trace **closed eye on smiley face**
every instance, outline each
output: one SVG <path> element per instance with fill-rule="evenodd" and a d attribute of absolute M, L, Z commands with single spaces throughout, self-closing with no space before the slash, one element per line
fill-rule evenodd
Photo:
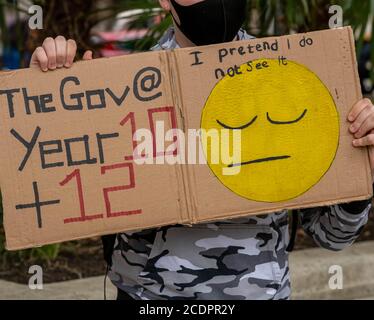
<path fill-rule="evenodd" d="M 268 112 L 266 113 L 267 117 L 267 119 L 270 123 L 278 125 L 291 124 L 296 123 L 302 120 L 305 116 L 307 112 L 307 109 L 305 109 L 301 115 L 296 120 L 286 121 L 278 121 L 271 119 L 271 118 Z M 226 129 L 233 130 L 242 130 L 247 128 L 255 122 L 258 118 L 258 116 L 256 116 L 249 122 L 241 126 L 236 127 L 230 126 L 225 124 L 219 120 L 218 119 L 216 120 L 219 125 Z"/>
<path fill-rule="evenodd" d="M 287 159 L 291 158 L 291 156 L 287 155 L 283 155 L 281 156 L 275 156 L 257 159 L 254 160 L 231 164 L 228 166 L 229 168 L 258 163 L 272 161 Z M 288 121 L 277 121 L 272 119 L 267 111 L 266 115 L 267 119 L 271 124 L 278 125 L 287 125 L 294 124 L 300 121 L 304 118 L 307 113 L 307 109 L 306 108 L 303 112 L 297 119 Z M 224 123 L 217 119 L 217 123 L 225 129 L 234 130 L 242 130 L 246 129 L 254 123 L 258 118 L 258 116 L 255 116 L 252 120 L 248 122 L 248 123 L 238 127 L 234 127 L 224 124 Z"/>

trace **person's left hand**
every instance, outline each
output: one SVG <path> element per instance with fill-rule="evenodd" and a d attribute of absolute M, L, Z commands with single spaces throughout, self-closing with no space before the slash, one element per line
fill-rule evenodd
<path fill-rule="evenodd" d="M 348 116 L 348 120 L 351 124 L 349 130 L 354 135 L 353 146 L 356 147 L 368 147 L 369 151 L 370 161 L 373 179 L 374 179 L 374 106 L 371 100 L 367 99 L 363 99 L 355 104 Z"/>

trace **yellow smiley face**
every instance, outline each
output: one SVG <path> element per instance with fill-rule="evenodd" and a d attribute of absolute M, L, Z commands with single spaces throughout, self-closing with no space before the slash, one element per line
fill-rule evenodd
<path fill-rule="evenodd" d="M 317 184 L 331 166 L 337 151 L 339 140 L 339 116 L 333 99 L 327 88 L 315 74 L 305 67 L 292 61 L 283 62 L 272 59 L 262 59 L 240 66 L 235 75 L 227 75 L 216 85 L 208 99 L 202 113 L 201 123 L 203 143 L 203 147 L 209 167 L 220 181 L 228 188 L 240 196 L 251 200 L 263 202 L 277 202 L 289 200 L 298 197 Z M 240 150 L 240 162 L 228 164 L 221 160 L 217 162 L 211 161 L 211 154 L 219 151 L 211 149 L 218 147 L 206 136 L 210 129 L 217 129 L 222 136 L 222 129 L 230 132 L 241 131 Z M 223 174 L 226 167 L 240 167 L 240 171 L 233 175 Z M 234 151 L 234 141 L 230 141 L 229 148 L 232 155 Z"/>

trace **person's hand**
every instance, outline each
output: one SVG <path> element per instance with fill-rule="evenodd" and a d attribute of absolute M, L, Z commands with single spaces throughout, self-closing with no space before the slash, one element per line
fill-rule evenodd
<path fill-rule="evenodd" d="M 348 120 L 351 124 L 349 130 L 354 135 L 353 146 L 356 147 L 368 147 L 369 149 L 370 162 L 371 166 L 373 179 L 374 179 L 374 106 L 371 100 L 367 99 L 363 99 L 355 104 L 348 116 Z"/>
<path fill-rule="evenodd" d="M 30 63 L 30 67 L 38 67 L 43 71 L 54 70 L 57 68 L 61 68 L 65 67 L 67 68 L 71 67 L 74 61 L 75 55 L 76 57 L 77 46 L 75 41 L 71 39 L 67 40 L 62 36 L 58 36 L 54 39 L 49 37 L 44 40 L 43 44 L 34 51 Z M 92 60 L 92 51 L 89 50 L 84 53 L 83 60 Z"/>

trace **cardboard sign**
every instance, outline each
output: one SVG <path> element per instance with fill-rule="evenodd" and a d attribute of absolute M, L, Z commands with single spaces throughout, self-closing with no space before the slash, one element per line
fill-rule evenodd
<path fill-rule="evenodd" d="M 229 43 L 225 44 L 148 53 L 76 63 L 72 68 L 50 72 L 28 69 L 2 73 L 0 77 L 0 174 L 7 245 L 7 249 L 17 249 L 106 234 L 138 230 L 173 224 L 193 224 L 290 209 L 328 205 L 370 198 L 373 191 L 367 149 L 354 149 L 346 118 L 351 107 L 361 98 L 352 32 L 350 27 L 326 31 Z M 221 148 L 233 151 L 236 141 L 240 141 L 239 157 L 219 157 Z M 211 132 L 218 132 L 219 144 L 210 136 Z"/>

